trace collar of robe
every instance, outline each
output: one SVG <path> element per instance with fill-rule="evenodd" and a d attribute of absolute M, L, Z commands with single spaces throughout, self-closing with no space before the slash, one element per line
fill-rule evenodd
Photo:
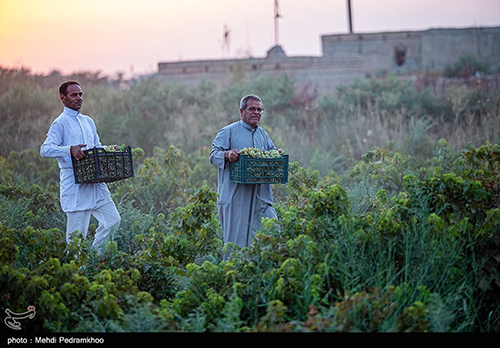
<path fill-rule="evenodd" d="M 77 111 L 67 107 L 64 107 L 64 112 L 71 116 L 77 117 L 80 113 L 80 111 Z"/>
<path fill-rule="evenodd" d="M 252 132 L 255 132 L 259 126 L 258 125 L 254 128 L 248 124 L 246 123 L 242 120 L 239 121 L 241 125 L 242 125 L 248 130 Z"/>

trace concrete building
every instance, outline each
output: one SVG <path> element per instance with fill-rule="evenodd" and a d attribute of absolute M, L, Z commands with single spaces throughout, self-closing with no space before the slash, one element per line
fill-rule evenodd
<path fill-rule="evenodd" d="M 462 55 L 475 55 L 480 61 L 488 63 L 493 71 L 499 72 L 500 56 L 500 27 L 483 27 L 479 28 L 449 29 L 432 29 L 421 31 L 387 32 L 375 33 L 357 33 L 326 35 L 321 36 L 322 56 L 301 56 L 289 57 L 280 45 L 272 47 L 264 58 L 229 59 L 169 62 L 159 62 L 158 67 L 158 75 L 169 81 L 176 81 L 189 84 L 196 84 L 205 79 L 219 83 L 229 83 L 238 78 L 252 78 L 264 74 L 280 74 L 286 71 L 295 81 L 297 86 L 310 85 L 322 90 L 335 88 L 340 85 L 347 84 L 355 78 L 363 78 L 382 73 L 400 72 L 406 74 L 418 71 L 441 70 L 448 64 L 452 64 Z"/>

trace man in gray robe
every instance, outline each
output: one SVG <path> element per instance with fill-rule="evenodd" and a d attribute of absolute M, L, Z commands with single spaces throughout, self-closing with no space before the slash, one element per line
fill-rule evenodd
<path fill-rule="evenodd" d="M 261 221 L 263 217 L 273 218 L 278 217 L 273 206 L 273 197 L 271 184 L 243 184 L 230 182 L 229 162 L 234 162 L 238 160 L 239 150 L 252 147 L 267 151 L 276 149 L 271 139 L 265 130 L 258 126 L 263 111 L 262 106 L 262 101 L 257 95 L 247 95 L 240 100 L 240 120 L 220 129 L 214 141 L 209 162 L 218 168 L 218 212 L 223 234 L 224 244 L 232 243 L 241 247 L 245 247 L 250 245 L 256 233 L 261 228 Z M 230 251 L 224 255 L 224 260 L 228 258 Z"/>

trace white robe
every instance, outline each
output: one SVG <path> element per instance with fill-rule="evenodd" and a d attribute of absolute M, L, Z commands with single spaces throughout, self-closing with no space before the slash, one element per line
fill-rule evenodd
<path fill-rule="evenodd" d="M 84 144 L 88 145 L 85 149 L 90 149 L 96 147 L 102 147 L 96 129 L 94 121 L 88 116 L 84 115 L 77 111 L 64 107 L 63 111 L 53 122 L 50 127 L 45 140 L 41 146 L 40 151 L 42 157 L 54 157 L 58 160 L 60 171 L 60 199 L 63 212 L 71 212 L 95 209 L 98 205 L 102 205 L 107 203 L 111 200 L 110 193 L 105 183 L 77 184 L 75 183 L 70 151 L 70 147 L 75 145 Z"/>
<path fill-rule="evenodd" d="M 261 218 L 266 217 L 273 218 L 278 216 L 272 205 L 273 201 L 272 189 L 270 184 L 242 184 L 229 182 L 229 163 L 225 159 L 224 154 L 226 150 L 235 149 L 241 150 L 246 147 L 253 147 L 268 151 L 276 148 L 265 130 L 260 127 L 253 128 L 241 120 L 220 129 L 214 141 L 209 162 L 218 168 L 218 213 L 223 233 L 224 243 L 231 242 L 242 247 L 250 246 L 256 233 L 261 228 Z"/>

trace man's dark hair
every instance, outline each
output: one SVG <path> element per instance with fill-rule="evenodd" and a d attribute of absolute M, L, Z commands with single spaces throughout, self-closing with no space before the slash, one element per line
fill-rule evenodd
<path fill-rule="evenodd" d="M 65 81 L 59 88 L 59 93 L 64 95 L 67 96 L 67 90 L 69 85 L 75 85 L 75 84 L 80 86 L 80 84 L 76 81 Z"/>

